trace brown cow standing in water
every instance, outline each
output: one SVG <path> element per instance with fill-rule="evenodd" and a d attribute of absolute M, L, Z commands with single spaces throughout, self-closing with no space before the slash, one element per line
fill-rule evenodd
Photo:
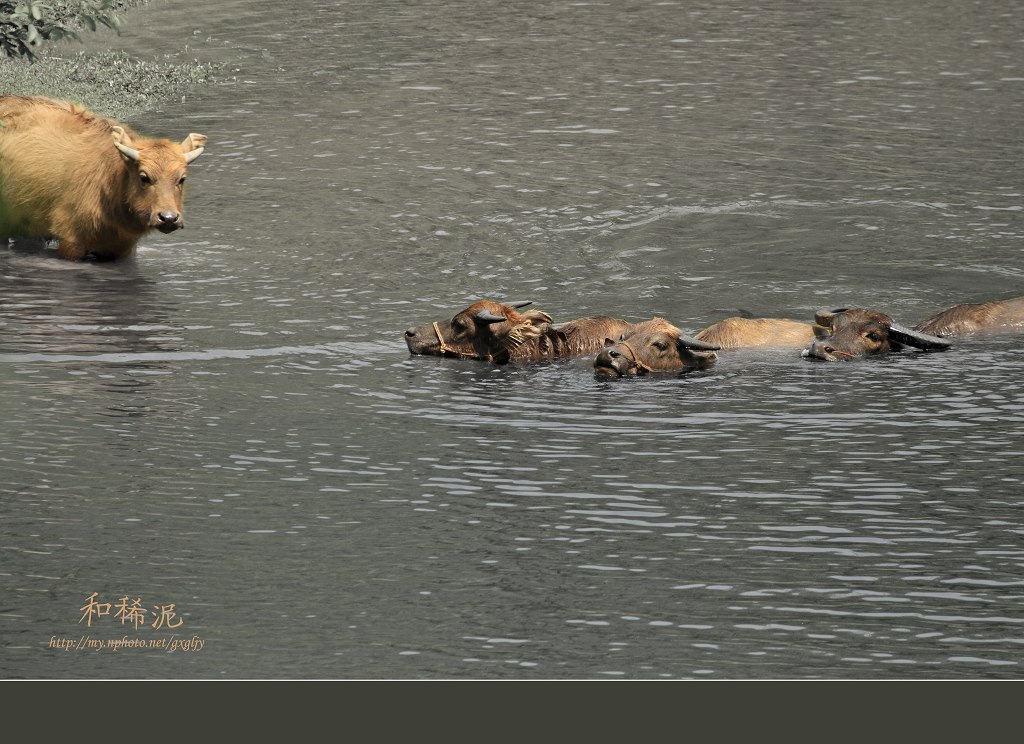
<path fill-rule="evenodd" d="M 203 152 L 207 137 L 192 132 L 181 143 L 143 137 L 125 126 L 70 103 L 37 97 L 0 96 L 0 237 L 51 238 L 59 240 L 58 253 L 63 259 L 80 260 L 90 256 L 100 259 L 118 259 L 132 254 L 138 240 L 152 228 L 167 233 L 183 227 L 183 194 L 187 166 Z"/>
<path fill-rule="evenodd" d="M 713 352 L 722 347 L 691 337 L 663 318 L 653 318 L 647 321 L 629 326 L 621 335 L 617 341 L 607 340 L 605 347 L 594 360 L 595 374 L 621 377 L 645 374 L 655 372 L 688 371 L 710 367 L 718 357 Z"/>
<path fill-rule="evenodd" d="M 446 321 L 437 321 L 408 329 L 404 335 L 410 353 L 420 355 L 449 356 L 490 361 L 500 364 L 516 361 L 529 361 L 585 354 L 599 350 L 608 336 L 617 336 L 629 325 L 626 321 L 605 316 L 582 317 L 554 327 L 550 315 L 538 310 L 518 312 L 532 302 L 503 304 L 489 300 L 480 300 Z"/>

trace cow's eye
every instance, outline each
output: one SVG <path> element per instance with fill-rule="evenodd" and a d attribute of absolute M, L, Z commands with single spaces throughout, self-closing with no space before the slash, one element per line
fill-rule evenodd
<path fill-rule="evenodd" d="M 867 333 L 866 337 L 870 340 L 877 343 L 881 343 L 883 339 L 881 335 L 877 332 L 872 331 Z"/>
<path fill-rule="evenodd" d="M 144 172 L 140 172 L 140 179 L 143 184 L 150 185 L 154 184 L 154 180 L 150 177 L 148 173 Z"/>
<path fill-rule="evenodd" d="M 178 186 L 182 186 L 185 182 L 187 177 L 183 175 L 178 181 Z"/>
<path fill-rule="evenodd" d="M 452 323 L 452 327 L 454 331 L 458 332 L 462 332 L 466 329 L 466 325 L 463 321 L 459 320 L 454 320 Z"/>
<path fill-rule="evenodd" d="M 651 344 L 660 351 L 664 351 L 669 347 L 666 343 L 662 341 L 655 341 Z"/>

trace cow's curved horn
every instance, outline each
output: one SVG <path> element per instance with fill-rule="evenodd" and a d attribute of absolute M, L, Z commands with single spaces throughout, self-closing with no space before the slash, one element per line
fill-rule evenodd
<path fill-rule="evenodd" d="M 508 320 L 507 318 L 501 315 L 497 315 L 486 310 L 481 310 L 473 316 L 477 319 L 487 323 L 504 322 Z"/>
<path fill-rule="evenodd" d="M 128 135 L 122 126 L 113 126 L 111 129 L 112 138 L 115 146 L 120 152 L 133 161 L 138 161 L 140 157 L 138 150 L 129 147 L 126 143 L 131 141 Z"/>
<path fill-rule="evenodd" d="M 140 158 L 140 154 L 137 150 L 115 142 L 115 147 L 123 154 L 130 159 L 137 162 Z"/>
<path fill-rule="evenodd" d="M 205 148 L 199 147 L 195 149 L 184 153 L 184 157 L 187 165 L 191 163 L 203 153 Z"/>
<path fill-rule="evenodd" d="M 952 345 L 949 340 L 911 329 L 896 323 L 891 323 L 889 328 L 890 336 L 898 342 L 906 345 L 921 349 L 931 350 L 946 349 Z"/>
<path fill-rule="evenodd" d="M 512 302 L 506 303 L 510 306 L 517 309 L 531 305 L 534 302 L 530 301 L 520 301 L 516 302 Z"/>
<path fill-rule="evenodd" d="M 681 334 L 679 340 L 679 344 L 685 348 L 704 351 L 716 351 L 722 348 L 718 345 L 711 344 L 696 339 L 686 334 Z"/>

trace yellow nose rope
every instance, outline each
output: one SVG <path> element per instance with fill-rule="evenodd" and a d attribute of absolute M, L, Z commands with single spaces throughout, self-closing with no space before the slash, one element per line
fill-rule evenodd
<path fill-rule="evenodd" d="M 440 350 L 442 354 L 447 353 L 466 358 L 481 360 L 493 361 L 493 356 L 489 354 L 485 357 L 477 354 L 464 352 L 448 345 L 445 341 L 439 327 L 438 322 L 434 321 L 432 325 L 440 345 Z"/>
<path fill-rule="evenodd" d="M 625 341 L 618 341 L 619 345 L 623 346 L 629 353 L 632 358 L 632 363 L 638 368 L 647 372 L 654 372 L 655 370 L 645 364 L 641 361 L 633 348 Z"/>

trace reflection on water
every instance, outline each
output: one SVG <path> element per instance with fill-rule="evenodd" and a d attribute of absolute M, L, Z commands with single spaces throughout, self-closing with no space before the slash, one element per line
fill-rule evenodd
<path fill-rule="evenodd" d="M 153 280 L 141 273 L 133 261 L 124 262 L 109 267 L 94 263 L 74 263 L 55 260 L 57 252 L 37 246 L 25 247 L 20 241 L 0 255 L 0 270 L 5 289 L 0 297 L 0 321 L 3 334 L 0 338 L 0 353 L 36 350 L 87 353 L 106 351 L 133 353 L 156 349 L 181 337 L 169 335 L 179 331 L 167 321 L 174 311 L 162 305 Z"/>
<path fill-rule="evenodd" d="M 997 10 L 937 2 L 906 8 L 785 3 L 769 9 L 643 4 L 299 3 L 307 34 L 297 47 L 268 2 L 226 2 L 208 10 L 187 54 L 230 63 L 232 79 L 182 106 L 173 102 L 133 124 L 145 131 L 207 131 L 211 144 L 190 180 L 188 231 L 145 239 L 134 262 L 71 265 L 23 245 L 0 251 L 0 449 L 4 607 L 0 669 L 6 677 L 623 678 L 1019 678 L 1023 563 L 1019 457 L 1024 451 L 1019 336 L 968 339 L 937 355 L 907 351 L 858 364 L 812 364 L 791 351 L 724 352 L 711 370 L 656 379 L 596 380 L 589 358 L 511 366 L 408 356 L 403 330 L 484 297 L 529 299 L 559 321 L 600 312 L 638 320 L 660 314 L 690 333 L 737 311 L 807 320 L 822 306 L 872 305 L 910 324 L 950 304 L 1020 295 L 1019 122 L 1024 75 L 1016 50 L 1020 23 Z M 176 602 L 187 631 L 207 641 L 201 653 L 55 654 L 49 638 L 81 635 L 78 609 L 90 594 Z M 154 32 L 187 15 L 188 0 L 143 7 L 126 35 L 102 43 L 177 54 L 182 39 Z M 90 633 L 120 638 L 123 628 L 108 623 Z"/>

